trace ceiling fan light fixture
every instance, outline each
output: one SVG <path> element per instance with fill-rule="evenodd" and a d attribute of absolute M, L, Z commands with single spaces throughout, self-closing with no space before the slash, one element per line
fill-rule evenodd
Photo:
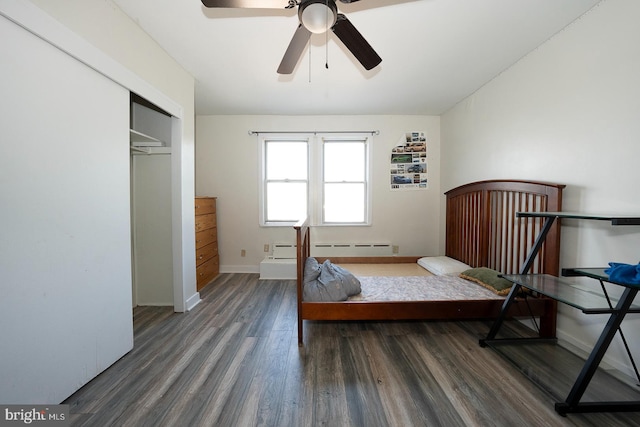
<path fill-rule="evenodd" d="M 334 0 L 311 0 L 301 3 L 299 10 L 299 18 L 302 25 L 312 33 L 320 34 L 326 32 L 336 23 L 337 15 L 337 9 Z"/>

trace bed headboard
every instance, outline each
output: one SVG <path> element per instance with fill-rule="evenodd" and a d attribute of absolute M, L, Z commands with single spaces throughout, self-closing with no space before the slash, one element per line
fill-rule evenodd
<path fill-rule="evenodd" d="M 488 267 L 504 273 L 513 274 L 518 273 L 544 222 L 543 218 L 516 218 L 516 212 L 562 211 L 562 191 L 565 185 L 526 181 L 510 180 L 486 180 L 463 185 L 446 192 L 446 243 L 445 254 L 475 267 Z M 531 272 L 558 275 L 560 239 L 559 221 L 556 221 L 546 238 L 545 243 L 532 265 Z"/>

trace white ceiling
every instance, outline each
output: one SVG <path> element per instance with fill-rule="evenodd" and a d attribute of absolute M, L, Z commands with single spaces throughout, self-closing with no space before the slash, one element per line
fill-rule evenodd
<path fill-rule="evenodd" d="M 298 25 L 296 10 L 250 9 L 208 9 L 198 0 L 114 0 L 116 4 L 151 36 L 196 79 L 196 114 L 281 114 L 285 115 L 382 114 L 441 114 L 472 93 L 595 5 L 600 0 L 364 0 L 349 4 L 337 2 L 339 11 L 345 14 L 383 59 L 382 64 L 366 72 L 332 33 L 312 36 L 310 45 L 291 76 L 277 75 L 276 70 Z"/>

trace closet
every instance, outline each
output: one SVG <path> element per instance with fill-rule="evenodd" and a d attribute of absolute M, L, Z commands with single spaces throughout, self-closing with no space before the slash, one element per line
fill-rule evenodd
<path fill-rule="evenodd" d="M 130 125 L 131 175 L 132 270 L 132 296 L 133 306 L 156 305 L 174 306 L 172 240 L 171 171 L 171 150 L 172 120 L 169 114 L 135 94 L 131 94 Z"/>

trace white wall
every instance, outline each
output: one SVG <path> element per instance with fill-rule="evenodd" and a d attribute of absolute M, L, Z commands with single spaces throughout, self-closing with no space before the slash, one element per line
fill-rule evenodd
<path fill-rule="evenodd" d="M 265 255 L 263 248 L 264 244 L 295 241 L 293 227 L 259 227 L 258 179 L 259 145 L 257 136 L 247 134 L 251 130 L 270 131 L 316 131 L 379 130 L 381 134 L 374 136 L 372 151 L 373 225 L 369 227 L 332 227 L 314 228 L 314 240 L 328 242 L 367 242 L 386 241 L 399 246 L 399 255 L 439 255 L 444 249 L 439 246 L 439 204 L 442 191 L 439 179 L 440 139 L 439 118 L 430 116 L 197 116 L 196 174 L 196 194 L 203 196 L 217 196 L 218 232 L 221 271 L 258 271 L 258 265 Z M 398 144 L 408 131 L 425 131 L 427 146 L 429 189 L 424 191 L 390 191 L 390 156 L 392 148 Z M 241 249 L 246 249 L 246 257 L 240 257 Z"/>
<path fill-rule="evenodd" d="M 58 403 L 130 350 L 133 345 L 131 298 L 128 115 L 129 91 L 0 16 L 0 39 L 12 42 L 0 44 L 3 65 L 0 69 L 0 127 L 2 131 L 0 150 L 0 334 L 2 342 L 0 364 L 0 400 L 3 404 Z"/>
<path fill-rule="evenodd" d="M 171 154 L 134 154 L 132 158 L 132 210 L 134 255 L 133 259 L 134 283 L 134 306 L 158 305 L 173 306 L 172 238 L 171 233 L 172 216 L 171 199 L 171 162 Z"/>
<path fill-rule="evenodd" d="M 173 274 L 177 289 L 174 289 L 175 311 L 184 311 L 200 300 L 196 291 L 195 266 L 194 204 L 194 140 L 195 136 L 194 79 L 153 40 L 110 0 L 30 0 L 71 30 L 142 79 L 145 83 L 127 87 L 182 120 L 172 120 L 177 125 L 177 133 L 172 138 L 172 185 L 173 249 L 174 257 Z"/>
<path fill-rule="evenodd" d="M 445 189 L 474 180 L 496 178 L 518 178 L 565 183 L 564 211 L 602 212 L 640 214 L 640 194 L 638 160 L 640 156 L 640 31 L 640 2 L 633 0 L 606 0 L 454 108 L 442 116 L 442 184 Z M 639 261 L 640 227 L 613 227 L 607 224 L 582 221 L 565 221 L 562 230 L 561 267 L 606 266 L 609 260 L 635 264 Z M 563 306 L 559 320 L 559 338 L 585 349 L 590 347 L 600 331 L 605 320 L 604 316 L 587 316 Z M 640 358 L 640 325 L 637 315 L 632 315 L 622 324 L 635 356 Z M 617 338 L 607 360 L 628 373 L 632 370 Z M 582 282 L 597 286 L 597 282 Z"/>

